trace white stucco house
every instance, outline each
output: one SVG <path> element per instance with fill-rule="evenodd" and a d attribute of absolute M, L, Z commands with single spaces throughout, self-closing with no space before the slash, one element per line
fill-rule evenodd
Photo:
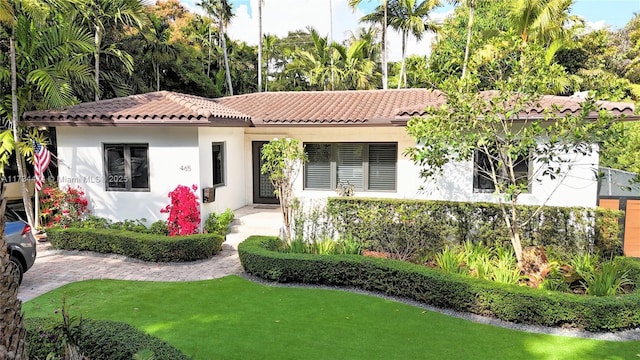
<path fill-rule="evenodd" d="M 81 186 L 86 192 L 93 214 L 117 220 L 145 218 L 150 222 L 167 217 L 159 212 L 169 201 L 167 194 L 178 185 L 197 185 L 199 189 L 215 189 L 206 200 L 199 192 L 203 220 L 210 213 L 257 204 L 278 203 L 267 177 L 259 174 L 261 145 L 277 137 L 293 137 L 303 141 L 309 160 L 295 186 L 298 197 L 311 198 L 334 196 L 337 184 L 348 182 L 356 187 L 355 196 L 468 201 L 497 201 L 484 180 L 478 177 L 473 161 L 448 165 L 442 177 L 426 184 L 419 176 L 420 169 L 404 154 L 405 149 L 416 144 L 404 129 L 411 116 L 422 116 L 426 107 L 444 102 L 442 93 L 424 89 L 390 90 L 317 92 L 270 92 L 211 99 L 163 91 L 80 104 L 65 110 L 27 112 L 22 120 L 27 126 L 56 127 L 59 185 Z M 543 203 L 551 194 L 548 205 L 594 207 L 597 203 L 598 186 L 594 174 L 599 159 L 596 153 L 577 159 L 577 163 L 560 185 L 549 179 L 531 184 L 529 193 L 521 196 L 522 203 Z M 567 113 L 579 111 L 579 99 L 546 95 L 541 102 L 542 107 L 558 106 L 558 111 Z M 601 102 L 600 106 L 615 115 L 635 118 L 633 104 Z M 531 171 L 532 163 L 523 170 Z"/>

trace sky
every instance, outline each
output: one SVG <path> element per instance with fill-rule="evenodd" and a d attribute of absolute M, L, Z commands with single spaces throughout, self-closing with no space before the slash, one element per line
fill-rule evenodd
<path fill-rule="evenodd" d="M 360 7 L 354 12 L 347 4 L 347 0 L 263 0 L 263 33 L 275 34 L 280 37 L 286 36 L 288 32 L 312 26 L 323 36 L 329 36 L 339 42 L 349 37 L 351 31 L 356 31 L 360 26 L 359 19 L 378 5 L 380 0 L 362 0 Z M 622 28 L 632 17 L 634 13 L 640 13 L 640 0 L 575 0 L 571 13 L 583 17 L 589 27 L 596 29 L 607 27 L 614 29 Z M 232 39 L 246 42 L 256 46 L 258 37 L 258 0 L 231 0 L 235 15 L 228 30 L 229 35 Z M 411 39 L 407 48 L 407 53 L 425 55 L 429 53 L 434 36 L 426 35 L 420 43 Z M 390 30 L 388 37 L 389 60 L 398 61 L 401 56 L 401 35 Z M 432 19 L 439 21 L 452 13 L 452 5 L 447 5 L 433 11 Z M 192 11 L 202 13 L 201 9 L 194 4 L 199 0 L 179 0 Z M 329 14 L 333 14 L 333 20 Z"/>

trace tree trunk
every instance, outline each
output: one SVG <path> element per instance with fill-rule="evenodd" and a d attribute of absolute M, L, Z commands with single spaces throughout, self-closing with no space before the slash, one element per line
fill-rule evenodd
<path fill-rule="evenodd" d="M 12 128 L 15 146 L 14 150 L 16 155 L 16 165 L 17 165 L 19 181 L 21 185 L 21 190 L 25 211 L 27 216 L 27 220 L 32 228 L 34 225 L 34 215 L 30 197 L 27 191 L 27 175 L 25 171 L 24 161 L 18 147 L 20 140 L 19 126 L 18 119 L 19 115 L 17 93 L 17 77 L 16 58 L 15 39 L 14 35 L 15 29 L 13 29 L 10 38 L 11 85 L 12 101 Z"/>
<path fill-rule="evenodd" d="M 94 55 L 94 69 L 95 67 L 94 73 L 96 89 L 95 92 L 95 101 L 99 101 L 100 97 L 99 83 L 100 63 L 100 49 L 101 45 L 100 36 L 100 30 L 98 26 L 96 26 L 95 29 L 94 42 L 95 40 L 95 47 L 96 47 Z"/>
<path fill-rule="evenodd" d="M 229 91 L 229 95 L 233 97 L 233 90 L 230 71 L 228 54 L 227 49 L 225 32 L 224 27 L 222 20 L 220 22 L 220 35 L 223 48 L 223 53 L 225 69 L 227 85 Z"/>
<path fill-rule="evenodd" d="M 210 77 L 211 61 L 212 44 L 211 29 L 211 23 L 208 27 L 208 58 L 207 73 L 207 77 L 211 78 Z"/>
<path fill-rule="evenodd" d="M 160 75 L 159 64 L 156 64 L 155 68 L 156 78 L 156 91 L 160 91 Z"/>
<path fill-rule="evenodd" d="M 4 197 L 4 184 L 0 182 L 0 293 L 0 323 L 3 325 L 0 328 L 0 359 L 17 360 L 24 360 L 28 359 L 25 340 L 26 336 L 26 331 L 21 310 L 21 302 L 17 297 L 19 285 L 15 276 L 12 275 L 13 268 L 10 263 L 10 258 L 4 234 L 5 224 L 5 214 L 6 200 Z"/>
<path fill-rule="evenodd" d="M 463 65 L 462 74 L 462 78 L 465 78 L 465 74 L 466 76 L 468 62 L 470 49 L 470 44 L 472 32 L 472 28 L 474 16 L 474 6 L 473 2 L 469 4 L 469 20 L 467 30 L 467 37 Z"/>
<path fill-rule="evenodd" d="M 403 31 L 402 38 L 402 54 L 401 69 L 398 81 L 398 84 L 397 89 L 400 89 L 403 82 L 404 72 L 405 74 L 406 52 L 406 44 L 408 36 L 408 32 L 407 31 Z"/>
<path fill-rule="evenodd" d="M 262 50 L 263 52 L 262 45 L 262 0 L 258 0 L 259 27 L 259 31 L 258 54 L 258 87 L 257 91 L 260 92 L 262 91 Z"/>
<path fill-rule="evenodd" d="M 382 28 L 382 85 L 385 90 L 388 88 L 388 80 L 387 57 L 387 23 L 388 19 L 387 0 L 383 0 L 384 14 Z"/>

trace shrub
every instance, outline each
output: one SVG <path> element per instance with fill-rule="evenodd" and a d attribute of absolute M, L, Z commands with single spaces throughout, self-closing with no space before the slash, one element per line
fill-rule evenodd
<path fill-rule="evenodd" d="M 68 226 L 73 223 L 81 220 L 89 214 L 88 205 L 88 201 L 83 190 L 79 187 L 74 187 L 68 186 L 64 190 L 57 187 L 45 186 L 42 191 L 42 196 L 40 199 L 40 203 L 42 222 L 48 228 L 55 226 Z"/>
<path fill-rule="evenodd" d="M 225 211 L 219 214 L 214 212 L 209 214 L 206 220 L 205 219 L 204 229 L 206 233 L 218 234 L 224 237 L 230 232 L 229 227 L 233 221 L 235 217 L 234 213 L 230 209 L 226 209 Z"/>
<path fill-rule="evenodd" d="M 171 200 L 170 204 L 160 210 L 160 213 L 169 213 L 168 224 L 169 236 L 197 234 L 200 226 L 200 214 L 198 198 L 195 192 L 198 188 L 195 184 L 190 188 L 183 185 L 179 185 L 168 195 Z"/>
<path fill-rule="evenodd" d="M 80 350 L 88 359 L 131 360 L 135 354 L 145 349 L 151 350 L 156 360 L 189 359 L 182 352 L 171 345 L 155 337 L 145 333 L 128 324 L 112 321 L 83 319 L 80 326 L 76 325 L 75 339 Z M 64 354 L 63 345 L 64 337 L 60 328 L 60 320 L 51 318 L 25 319 L 27 331 L 26 341 L 30 359 L 41 360 L 49 359 L 49 354 L 53 354 L 58 358 L 63 358 Z"/>
<path fill-rule="evenodd" d="M 439 307 L 496 317 L 506 321 L 547 326 L 565 326 L 581 328 L 591 331 L 604 331 L 621 330 L 640 326 L 640 292 L 613 297 L 597 297 L 553 292 L 514 285 L 497 283 L 477 278 L 445 273 L 439 270 L 401 261 L 350 255 L 317 255 L 282 253 L 275 251 L 279 248 L 280 240 L 269 237 L 251 237 L 240 244 L 238 250 L 241 263 L 247 273 L 269 280 L 281 282 L 293 282 L 350 287 L 379 292 Z M 640 274 L 640 262 L 628 262 L 632 268 L 630 277 Z"/>
<path fill-rule="evenodd" d="M 148 232 L 152 234 L 163 235 L 167 236 L 169 232 L 167 222 L 162 220 L 158 220 L 150 225 Z"/>
<path fill-rule="evenodd" d="M 119 230 L 129 231 L 141 233 L 147 233 L 148 229 L 145 224 L 146 224 L 147 220 L 145 217 L 140 219 L 136 219 L 132 220 L 130 219 L 126 219 L 122 221 L 115 222 L 110 224 L 109 228 Z"/>
<path fill-rule="evenodd" d="M 396 199 L 373 199 L 346 197 L 328 199 L 327 210 L 338 233 L 351 235 L 370 244 L 373 250 L 398 254 L 397 258 L 415 259 L 427 254 L 437 254 L 450 245 L 463 245 L 466 240 L 474 244 L 481 243 L 491 247 L 511 244 L 498 204 Z M 569 260 L 573 254 L 599 253 L 605 258 L 622 255 L 621 230 L 618 219 L 622 212 L 604 209 L 543 207 L 534 220 L 522 229 L 523 246 L 544 246 L 546 250 L 564 260 Z M 522 206 L 520 210 L 524 218 L 538 207 Z"/>
<path fill-rule="evenodd" d="M 112 229 L 95 229 L 75 228 L 61 229 L 57 228 L 48 230 L 48 237 L 53 247 L 58 249 L 94 251 L 101 253 L 115 253 L 147 261 L 162 262 L 182 262 L 209 258 L 221 251 L 223 238 L 216 234 L 200 234 L 185 236 L 176 236 L 172 237 L 153 234 L 145 234 L 128 231 Z"/>

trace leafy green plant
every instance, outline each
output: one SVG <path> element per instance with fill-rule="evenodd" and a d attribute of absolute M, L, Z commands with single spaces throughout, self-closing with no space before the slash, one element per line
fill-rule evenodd
<path fill-rule="evenodd" d="M 581 255 L 576 255 L 572 257 L 570 264 L 574 270 L 581 280 L 586 281 L 589 279 L 593 278 L 596 271 L 596 266 L 600 261 L 600 257 L 596 254 L 593 255 L 588 253 L 585 253 Z"/>
<path fill-rule="evenodd" d="M 570 288 L 565 275 L 561 271 L 559 266 L 557 262 L 551 262 L 549 265 L 550 269 L 548 273 L 540 285 L 540 289 L 562 292 L 570 292 Z"/>
<path fill-rule="evenodd" d="M 620 263 L 609 260 L 601 263 L 599 269 L 592 274 L 592 275 L 585 279 L 585 287 L 587 295 L 600 296 L 614 296 L 622 292 L 625 285 L 631 284 L 629 277 L 629 270 L 627 269 Z"/>
<path fill-rule="evenodd" d="M 235 219 L 235 215 L 232 210 L 227 208 L 224 212 L 218 214 L 214 212 L 209 214 L 205 221 L 204 228 L 206 233 L 210 233 L 217 234 L 223 236 L 227 235 L 230 231 L 230 226 L 234 219 Z"/>
<path fill-rule="evenodd" d="M 310 248 L 308 243 L 301 239 L 297 239 L 290 241 L 288 244 L 284 241 L 283 252 L 287 253 L 304 254 L 310 253 Z"/>
<path fill-rule="evenodd" d="M 517 284 L 522 278 L 521 272 L 517 265 L 517 260 L 512 249 L 498 247 L 496 250 L 496 259 L 494 263 L 495 265 L 492 270 L 491 279 L 496 282 L 507 284 Z"/>
<path fill-rule="evenodd" d="M 335 240 L 328 238 L 322 239 L 324 240 L 314 242 L 312 246 L 315 254 L 322 255 L 330 255 L 338 253 L 338 245 Z"/>
<path fill-rule="evenodd" d="M 87 215 L 86 218 L 81 221 L 76 222 L 71 226 L 84 228 L 103 229 L 108 228 L 112 225 L 112 221 L 106 218 L 101 217 L 93 215 Z"/>
<path fill-rule="evenodd" d="M 464 261 L 464 253 L 463 253 L 452 247 L 448 247 L 440 253 L 436 255 L 436 262 L 440 268 L 444 271 L 449 273 L 466 274 L 468 270 L 461 265 Z"/>
<path fill-rule="evenodd" d="M 358 255 L 362 253 L 363 247 L 363 243 L 358 239 L 352 236 L 348 235 L 347 236 L 341 237 L 338 243 L 339 247 L 339 252 L 342 254 L 349 254 Z"/>
<path fill-rule="evenodd" d="M 140 233 L 148 233 L 148 230 L 146 226 L 147 218 L 141 218 L 139 219 L 125 219 L 124 221 L 116 222 L 112 223 L 108 228 L 120 230 L 129 231 Z"/>
<path fill-rule="evenodd" d="M 159 220 L 153 223 L 152 223 L 148 229 L 148 233 L 152 234 L 163 235 L 168 236 L 168 231 L 169 233 L 167 221 Z"/>

